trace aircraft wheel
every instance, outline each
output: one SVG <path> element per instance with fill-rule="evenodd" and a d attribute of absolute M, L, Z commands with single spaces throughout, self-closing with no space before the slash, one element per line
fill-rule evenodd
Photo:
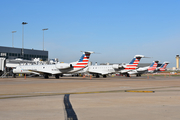
<path fill-rule="evenodd" d="M 104 75 L 103 74 L 103 78 L 106 78 L 108 76 Z"/>
<path fill-rule="evenodd" d="M 130 77 L 129 73 L 128 75 L 127 73 L 127 77 Z"/>
<path fill-rule="evenodd" d="M 44 74 L 44 78 L 47 79 L 49 78 L 48 74 Z"/>
<path fill-rule="evenodd" d="M 58 79 L 59 79 L 59 75 L 55 75 L 55 78 Z"/>
<path fill-rule="evenodd" d="M 14 77 L 12 78 L 16 78 L 16 74 L 11 75 Z"/>
<path fill-rule="evenodd" d="M 96 78 L 99 78 L 99 75 L 97 73 Z"/>

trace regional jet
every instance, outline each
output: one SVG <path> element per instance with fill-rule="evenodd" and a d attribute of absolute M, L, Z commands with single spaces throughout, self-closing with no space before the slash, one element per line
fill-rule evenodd
<path fill-rule="evenodd" d="M 118 74 L 119 72 L 121 76 L 125 75 L 126 77 L 130 77 L 128 72 L 133 71 L 131 70 L 136 70 L 138 67 L 137 66 L 139 63 L 142 57 L 143 58 L 148 58 L 143 55 L 135 55 L 135 56 L 130 63 L 125 65 L 123 70 L 118 71 Z"/>
<path fill-rule="evenodd" d="M 128 74 L 130 75 L 134 74 L 138 77 L 139 77 L 143 74 L 150 73 L 154 73 L 155 71 L 156 69 L 157 71 L 158 62 L 160 61 L 153 61 L 153 63 L 149 66 L 145 67 L 141 67 L 137 69 L 129 71 Z"/>
<path fill-rule="evenodd" d="M 49 78 L 49 75 L 55 75 L 55 79 L 56 77 L 57 79 L 63 74 L 70 74 L 81 70 L 87 67 L 88 65 L 89 60 L 91 52 L 92 53 L 94 52 L 88 51 L 85 52 L 83 52 L 83 54 L 79 60 L 80 61 L 69 63 L 59 63 L 48 65 L 31 65 L 17 66 L 14 70 L 13 68 L 13 73 L 16 74 L 25 74 L 33 72 L 36 73 L 42 74 L 44 77 L 45 78 Z"/>
<path fill-rule="evenodd" d="M 88 66 L 87 72 L 91 74 L 92 74 L 98 78 L 101 75 L 105 78 L 108 74 L 119 73 L 126 75 L 130 75 L 127 73 L 131 70 L 137 69 L 137 65 L 139 64 L 140 59 L 144 57 L 144 55 L 135 55 L 133 59 L 129 64 L 123 65 L 116 64 L 110 65 L 100 65 Z"/>

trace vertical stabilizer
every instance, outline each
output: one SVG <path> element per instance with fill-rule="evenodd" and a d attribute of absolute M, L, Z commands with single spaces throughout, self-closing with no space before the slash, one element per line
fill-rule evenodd
<path fill-rule="evenodd" d="M 137 66 L 139 63 L 142 57 L 144 57 L 144 55 L 135 55 L 131 62 L 130 63 L 126 65 L 125 70 L 132 70 L 137 68 Z"/>
<path fill-rule="evenodd" d="M 85 51 L 79 60 L 73 67 L 76 68 L 80 69 L 84 68 L 88 66 L 88 64 L 91 53 L 94 53 L 90 51 L 86 51 L 86 53 Z"/>
<path fill-rule="evenodd" d="M 159 61 L 153 61 L 153 62 L 148 69 L 148 72 L 154 72 L 156 69 L 158 65 Z"/>
<path fill-rule="evenodd" d="M 160 66 L 159 71 L 165 71 L 167 66 L 169 63 L 170 62 L 165 62 Z"/>

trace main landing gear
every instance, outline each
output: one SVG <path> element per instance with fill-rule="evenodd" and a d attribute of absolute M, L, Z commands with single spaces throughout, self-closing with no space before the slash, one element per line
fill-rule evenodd
<path fill-rule="evenodd" d="M 43 75 L 45 79 L 48 79 L 49 77 L 49 75 L 47 74 L 45 74 Z"/>
<path fill-rule="evenodd" d="M 96 78 L 99 78 L 100 77 L 99 74 L 96 74 Z"/>
<path fill-rule="evenodd" d="M 130 77 L 130 76 L 127 72 L 126 77 Z"/>
<path fill-rule="evenodd" d="M 16 78 L 16 74 L 12 74 L 12 77 L 15 78 Z"/>
<path fill-rule="evenodd" d="M 141 77 L 141 74 L 137 74 L 136 77 Z"/>
<path fill-rule="evenodd" d="M 103 78 L 106 78 L 108 76 L 104 75 L 103 74 Z"/>
<path fill-rule="evenodd" d="M 55 76 L 56 80 L 57 78 L 58 80 L 60 75 L 56 74 Z"/>

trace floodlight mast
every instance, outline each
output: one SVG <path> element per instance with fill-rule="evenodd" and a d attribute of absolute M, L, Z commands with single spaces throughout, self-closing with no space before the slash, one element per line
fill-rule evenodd
<path fill-rule="evenodd" d="M 29 24 L 26 22 L 22 22 L 22 56 L 24 56 L 24 49 L 23 51 L 24 47 L 24 25 Z"/>
<path fill-rule="evenodd" d="M 42 29 L 43 31 L 43 52 L 44 50 L 44 30 L 48 30 L 48 28 Z"/>
<path fill-rule="evenodd" d="M 12 31 L 12 47 L 14 47 L 14 37 L 13 33 L 18 32 L 16 31 Z"/>

